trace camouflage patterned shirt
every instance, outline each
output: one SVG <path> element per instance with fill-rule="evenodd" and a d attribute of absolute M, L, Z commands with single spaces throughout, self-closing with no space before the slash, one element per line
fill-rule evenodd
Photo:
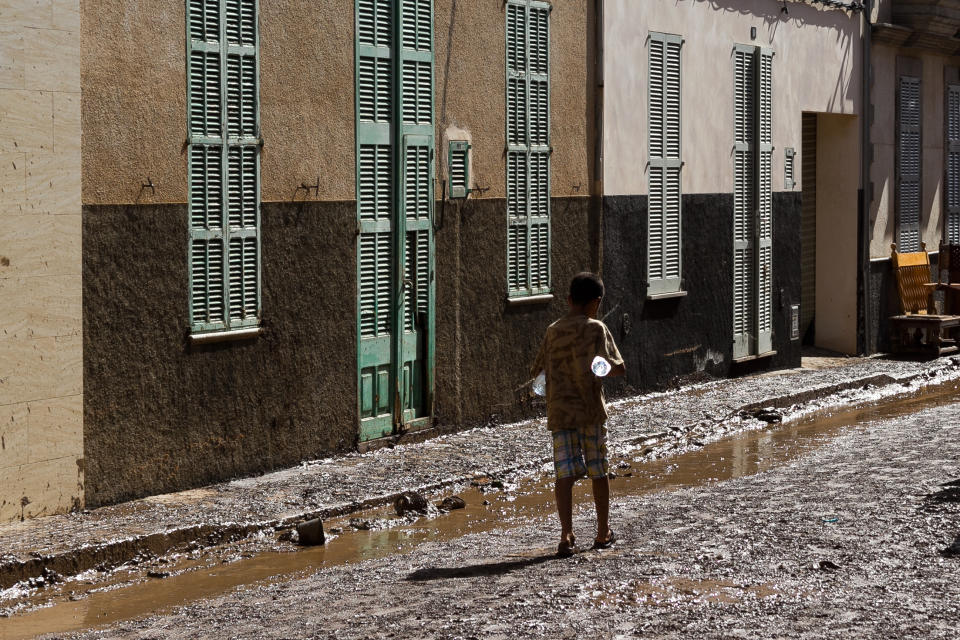
<path fill-rule="evenodd" d="M 615 366 L 624 363 L 608 327 L 600 321 L 588 318 L 584 315 L 567 315 L 549 326 L 530 374 L 535 377 L 543 370 L 546 374 L 546 391 L 548 426 L 551 431 L 578 429 L 591 429 L 602 425 L 607 417 L 601 380 L 591 372 L 590 366 L 595 356 L 602 356 Z"/>

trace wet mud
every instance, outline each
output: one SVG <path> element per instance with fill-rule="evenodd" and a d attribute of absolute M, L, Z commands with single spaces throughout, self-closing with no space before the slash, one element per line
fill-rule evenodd
<path fill-rule="evenodd" d="M 26 638 L 43 633 L 60 633 L 96 627 L 151 614 L 234 591 L 302 578 L 326 569 L 411 553 L 422 547 L 553 519 L 552 483 L 547 465 L 536 478 L 520 473 L 495 477 L 479 477 L 456 492 L 465 501 L 465 508 L 446 512 L 436 506 L 450 491 L 430 497 L 429 515 L 398 517 L 390 506 L 324 522 L 328 541 L 323 547 L 297 548 L 285 532 L 264 532 L 239 543 L 183 550 L 163 556 L 149 554 L 115 571 L 91 571 L 42 588 L 23 589 L 21 594 L 9 593 L 0 603 L 12 616 L 0 620 L 0 639 Z M 664 443 L 631 443 L 613 448 L 611 487 L 614 501 L 660 492 L 709 486 L 733 479 L 747 477 L 787 465 L 835 438 L 872 422 L 906 416 L 923 409 L 957 402 L 960 397 L 960 382 L 927 387 L 914 396 L 881 402 L 871 406 L 820 411 L 780 425 L 775 423 L 710 442 L 699 442 L 697 434 Z M 737 600 L 778 597 L 776 585 L 739 585 L 730 581 L 673 579 L 635 581 L 612 592 L 602 588 L 590 597 L 596 606 L 634 606 L 681 601 L 726 605 Z M 507 560 L 491 569 L 457 568 L 449 572 L 411 574 L 408 579 L 422 581 L 507 573 L 553 559 L 550 549 Z M 589 503 L 588 483 L 578 483 L 577 503 Z M 818 514 L 820 526 L 829 526 L 840 520 L 833 513 Z"/>

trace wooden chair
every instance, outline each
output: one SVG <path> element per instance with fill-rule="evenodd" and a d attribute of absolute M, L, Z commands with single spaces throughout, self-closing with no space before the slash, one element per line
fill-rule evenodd
<path fill-rule="evenodd" d="M 892 265 L 895 272 L 901 314 L 890 318 L 892 343 L 895 351 L 931 353 L 939 356 L 958 351 L 957 341 L 953 334 L 960 328 L 960 315 L 937 314 L 933 301 L 933 293 L 939 285 L 931 279 L 931 266 L 925 244 L 921 243 L 921 251 L 908 253 L 897 253 L 895 244 L 891 245 L 892 251 Z"/>
<path fill-rule="evenodd" d="M 939 253 L 938 280 L 939 288 L 944 290 L 944 313 L 951 314 L 960 314 L 960 244 L 941 244 Z"/>

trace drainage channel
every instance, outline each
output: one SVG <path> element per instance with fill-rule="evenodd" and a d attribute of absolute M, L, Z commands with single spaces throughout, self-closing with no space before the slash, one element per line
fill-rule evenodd
<path fill-rule="evenodd" d="M 415 520 L 403 520 L 384 508 L 326 522 L 327 531 L 342 531 L 324 546 L 298 549 L 288 545 L 279 547 L 273 539 L 259 545 L 243 542 L 204 552 L 200 557 L 176 556 L 166 560 L 162 572 L 151 572 L 163 578 L 148 578 L 143 568 L 138 566 L 105 579 L 85 579 L 83 574 L 58 586 L 55 594 L 33 596 L 29 603 L 36 608 L 0 620 L 0 640 L 14 640 L 46 633 L 72 632 L 164 612 L 183 604 L 266 583 L 287 580 L 327 568 L 409 552 L 422 543 L 452 540 L 467 534 L 519 526 L 534 519 L 554 518 L 551 477 L 547 474 L 538 478 L 523 478 L 500 488 L 497 482 L 459 492 L 467 508 Z M 887 400 L 875 405 L 822 411 L 782 425 L 742 432 L 693 450 L 656 459 L 642 458 L 613 459 L 612 467 L 618 475 L 611 483 L 612 496 L 629 496 L 703 485 L 751 475 L 788 463 L 854 428 L 864 428 L 869 422 L 911 414 L 926 407 L 960 402 L 960 380 L 925 388 L 914 395 Z M 588 483 L 580 482 L 577 488 L 576 502 L 590 509 Z"/>

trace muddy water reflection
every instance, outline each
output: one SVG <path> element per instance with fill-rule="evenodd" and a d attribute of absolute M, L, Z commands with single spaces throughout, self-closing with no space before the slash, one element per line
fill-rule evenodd
<path fill-rule="evenodd" d="M 408 552 L 424 542 L 446 541 L 468 534 L 512 526 L 537 518 L 554 518 L 551 478 L 526 479 L 507 491 L 468 490 L 460 492 L 468 507 L 436 518 L 407 523 L 397 520 L 387 508 L 353 515 L 365 520 L 395 519 L 390 528 L 368 531 L 354 531 L 346 518 L 325 522 L 326 528 L 341 528 L 345 531 L 324 546 L 292 552 L 263 552 L 225 564 L 197 567 L 197 561 L 166 567 L 175 575 L 161 579 L 137 579 L 136 583 L 66 587 L 61 597 L 81 597 L 79 601 L 67 601 L 0 621 L 0 639 L 11 640 L 47 633 L 79 630 L 148 615 L 185 603 L 222 594 L 235 588 L 308 574 L 323 568 Z M 956 382 L 926 389 L 915 396 L 888 401 L 870 407 L 815 414 L 787 425 L 743 433 L 709 444 L 704 448 L 652 461 L 631 459 L 611 461 L 619 476 L 611 482 L 614 497 L 696 486 L 751 475 L 791 461 L 848 429 L 865 425 L 868 421 L 905 415 L 932 405 L 950 404 L 960 401 L 960 385 Z M 578 483 L 577 504 L 590 508 L 588 482 Z"/>

